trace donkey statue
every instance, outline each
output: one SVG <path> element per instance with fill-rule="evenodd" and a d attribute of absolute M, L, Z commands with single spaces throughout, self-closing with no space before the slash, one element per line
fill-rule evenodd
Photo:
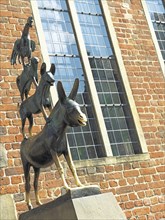
<path fill-rule="evenodd" d="M 59 156 L 63 154 L 70 169 L 75 179 L 77 187 L 82 185 L 77 175 L 76 170 L 73 163 L 69 149 L 65 143 L 64 145 L 62 140 L 64 137 L 67 126 L 75 127 L 78 126 L 85 126 L 87 121 L 86 115 L 82 112 L 78 103 L 74 101 L 77 93 L 80 80 L 76 79 L 73 86 L 72 90 L 69 96 L 67 97 L 63 88 L 61 81 L 58 81 L 57 85 L 57 89 L 59 100 L 53 109 L 49 117 L 49 122 L 46 123 L 42 131 L 38 134 L 22 141 L 21 146 L 20 152 L 24 170 L 25 180 L 26 201 L 28 206 L 29 210 L 33 208 L 32 207 L 29 194 L 30 194 L 30 167 L 32 166 L 34 170 L 34 188 L 35 192 L 36 202 L 39 206 L 41 203 L 38 194 L 38 181 L 40 170 L 40 168 L 47 167 L 54 163 L 55 163 L 58 170 L 64 183 L 64 187 L 68 190 L 70 189 L 65 179 L 64 172 L 63 168 L 59 159 Z"/>
<path fill-rule="evenodd" d="M 30 40 L 29 29 L 32 27 L 33 19 L 34 18 L 30 17 L 27 19 L 27 23 L 25 25 L 24 29 L 23 29 L 21 38 L 16 40 L 14 44 L 14 45 L 11 57 L 11 65 L 12 65 L 16 64 L 17 56 L 20 64 L 22 61 L 23 66 L 25 65 L 25 61 L 24 58 L 27 57 L 28 59 L 28 63 L 30 63 L 31 54 L 35 49 L 35 42 L 32 40 Z"/>
<path fill-rule="evenodd" d="M 54 81 L 55 65 L 53 64 L 52 63 L 49 71 L 46 71 L 46 64 L 44 63 L 42 63 L 40 72 L 41 74 L 41 79 L 38 86 L 37 85 L 36 90 L 34 94 L 22 102 L 20 106 L 19 111 L 22 123 L 22 133 L 24 138 L 26 138 L 24 128 L 26 120 L 27 117 L 29 121 L 29 132 L 30 136 L 32 135 L 31 130 L 32 130 L 33 122 L 33 114 L 37 114 L 41 112 L 42 112 L 44 117 L 47 122 L 48 118 L 45 108 L 47 106 L 50 111 L 52 110 L 51 106 L 51 102 L 49 98 L 50 93 L 50 86 L 52 86 L 54 84 L 55 80 Z"/>
<path fill-rule="evenodd" d="M 38 76 L 37 72 L 38 66 L 38 58 L 34 57 L 32 57 L 31 62 L 31 64 L 27 64 L 25 65 L 21 75 L 18 76 L 16 80 L 17 86 L 20 92 L 21 99 L 23 102 L 25 96 L 26 100 L 27 99 L 30 89 L 32 83 L 32 81 L 37 88 L 38 84 Z"/>

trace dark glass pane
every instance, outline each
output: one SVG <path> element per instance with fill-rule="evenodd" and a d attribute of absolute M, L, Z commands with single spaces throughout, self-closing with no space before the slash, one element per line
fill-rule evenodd
<path fill-rule="evenodd" d="M 114 78 L 113 71 L 111 70 L 107 70 L 105 71 L 106 79 L 109 80 L 114 80 Z"/>
<path fill-rule="evenodd" d="M 114 105 L 113 107 L 109 107 L 108 109 L 110 118 L 111 117 L 116 117 L 116 113 Z"/>
<path fill-rule="evenodd" d="M 104 118 L 107 130 L 112 130 L 112 122 L 111 124 L 110 119 L 106 119 L 105 117 L 105 120 Z"/>
<path fill-rule="evenodd" d="M 118 93 L 114 94 L 112 94 L 113 102 L 113 103 L 118 104 L 120 104 L 120 98 Z"/>
<path fill-rule="evenodd" d="M 100 133 L 98 132 L 94 132 L 93 134 L 93 138 L 95 145 L 100 145 Z"/>
<path fill-rule="evenodd" d="M 116 142 L 115 139 L 114 132 L 108 132 L 108 137 L 109 135 L 110 141 L 111 143 L 115 143 Z"/>
<path fill-rule="evenodd" d="M 70 151 L 71 149 L 71 153 L 73 160 L 79 160 L 78 152 L 76 148 L 71 148 Z"/>
<path fill-rule="evenodd" d="M 140 143 L 134 143 L 134 150 L 135 154 L 141 154 L 142 152 L 141 148 L 139 144 Z"/>
<path fill-rule="evenodd" d="M 103 64 L 101 59 L 96 59 L 96 68 L 99 69 L 103 69 Z"/>
<path fill-rule="evenodd" d="M 98 73 L 100 77 L 100 80 L 106 80 L 106 75 L 104 70 L 99 70 Z"/>
<path fill-rule="evenodd" d="M 117 116 L 120 117 L 124 117 L 124 114 L 122 106 L 118 106 L 120 107 L 116 107 L 115 110 Z"/>
<path fill-rule="evenodd" d="M 107 82 L 102 82 L 102 86 L 103 90 L 104 93 L 109 92 L 109 83 Z"/>
<path fill-rule="evenodd" d="M 93 131 L 97 131 L 98 129 L 98 127 L 96 123 L 96 119 L 89 119 L 89 121 L 91 128 Z"/>
<path fill-rule="evenodd" d="M 121 132 L 119 131 L 114 131 L 115 140 L 119 143 L 122 143 L 123 141 L 121 134 Z"/>
<path fill-rule="evenodd" d="M 129 142 L 130 140 L 130 136 L 128 131 L 122 131 L 122 136 L 124 140 L 124 142 Z"/>
<path fill-rule="evenodd" d="M 91 68 L 96 68 L 95 60 L 93 59 L 89 59 L 90 64 Z"/>
<path fill-rule="evenodd" d="M 81 160 L 88 159 L 87 151 L 85 147 L 82 147 L 78 148 L 78 150 L 79 156 Z"/>
<path fill-rule="evenodd" d="M 118 122 L 121 129 L 127 129 L 127 126 L 125 118 L 118 118 Z"/>
<path fill-rule="evenodd" d="M 106 118 L 104 117 L 109 117 L 109 115 L 108 108 L 106 107 L 102 107 L 102 108 L 103 117 Z"/>
<path fill-rule="evenodd" d="M 87 149 L 89 157 L 90 158 L 96 158 L 96 154 L 95 149 L 94 147 L 88 147 Z"/>
<path fill-rule="evenodd" d="M 105 95 L 104 93 L 105 100 L 105 104 L 113 104 L 112 95 L 108 93 L 106 93 Z"/>
<path fill-rule="evenodd" d="M 83 135 L 78 133 L 79 134 L 75 134 L 77 145 L 78 146 L 84 146 L 85 145 L 83 137 Z"/>
<path fill-rule="evenodd" d="M 124 144 L 118 144 L 118 147 L 119 155 L 128 155 L 128 151 L 127 153 L 126 148 L 124 145 Z"/>
<path fill-rule="evenodd" d="M 91 104 L 91 101 L 89 96 L 88 93 L 83 93 L 84 102 L 87 104 Z"/>
<path fill-rule="evenodd" d="M 118 146 L 116 144 L 112 144 L 111 146 L 112 150 L 114 156 L 116 156 L 120 155 L 118 150 Z"/>
<path fill-rule="evenodd" d="M 84 137 L 88 144 L 90 145 L 94 144 L 93 143 L 92 137 L 90 133 L 84 133 Z"/>
<path fill-rule="evenodd" d="M 102 93 L 98 94 L 98 95 L 100 103 L 101 104 L 106 104 L 106 102 L 104 98 L 104 95 Z"/>
<path fill-rule="evenodd" d="M 74 135 L 73 134 L 69 134 L 67 135 L 68 139 L 68 140 L 70 147 L 75 146 L 76 146 L 75 139 L 74 140 Z"/>
<path fill-rule="evenodd" d="M 119 128 L 119 126 L 116 118 L 111 118 L 111 122 L 112 124 L 113 130 L 118 130 Z"/>
<path fill-rule="evenodd" d="M 102 92 L 102 84 L 100 82 L 96 82 L 95 84 L 96 86 L 97 92 Z"/>

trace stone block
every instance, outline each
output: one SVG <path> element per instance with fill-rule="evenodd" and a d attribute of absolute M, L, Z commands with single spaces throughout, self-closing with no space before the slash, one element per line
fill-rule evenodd
<path fill-rule="evenodd" d="M 99 188 L 95 186 L 94 188 L 90 187 L 76 188 L 69 191 L 64 195 L 51 202 L 48 203 L 20 215 L 19 220 L 39 220 L 37 219 L 44 220 L 83 220 L 81 219 L 90 220 L 96 220 L 100 219 L 109 220 L 126 220 L 126 218 L 112 193 L 101 194 Z"/>
<path fill-rule="evenodd" d="M 6 167 L 7 165 L 7 152 L 5 148 L 1 143 L 0 146 L 0 168 Z"/>
<path fill-rule="evenodd" d="M 13 199 L 11 195 L 0 195 L 0 220 L 14 220 L 18 219 L 16 217 L 16 212 L 14 203 Z"/>

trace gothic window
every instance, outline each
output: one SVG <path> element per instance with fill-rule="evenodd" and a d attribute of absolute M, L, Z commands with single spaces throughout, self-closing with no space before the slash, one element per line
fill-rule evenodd
<path fill-rule="evenodd" d="M 146 0 L 147 7 L 150 17 L 155 33 L 160 50 L 164 61 L 165 63 L 165 7 L 163 1 L 164 0 Z"/>
<path fill-rule="evenodd" d="M 75 78 L 80 78 L 80 86 L 76 100 L 81 104 L 83 110 L 88 118 L 88 123 L 87 127 L 70 128 L 66 136 L 71 150 L 72 156 L 74 160 L 82 160 L 102 157 L 107 155 L 107 144 L 101 136 L 106 136 L 110 144 L 108 147 L 111 148 L 112 156 L 129 155 L 142 153 L 142 151 L 136 129 L 135 128 L 134 121 L 127 98 L 118 66 L 112 44 L 107 33 L 103 11 L 99 0 L 71 0 L 74 4 L 74 8 L 70 9 L 69 4 L 70 0 L 37 0 L 38 7 L 43 31 L 45 38 L 50 62 L 56 64 L 55 81 L 61 80 L 67 93 L 69 93 Z M 92 76 L 92 82 L 88 78 L 88 72 L 84 71 L 86 63 L 83 63 L 83 56 L 86 56 Z M 79 27 L 80 32 L 78 34 L 83 38 L 82 42 L 79 41 L 75 30 Z M 99 107 L 91 97 L 96 90 L 96 98 L 98 99 Z M 80 44 L 84 44 L 85 52 L 80 51 Z M 96 117 L 96 113 L 100 107 L 100 117 Z M 90 85 L 93 81 L 94 90 L 91 89 Z M 105 127 L 105 132 L 102 131 L 101 126 Z M 77 26 L 75 26 L 74 18 L 77 22 Z"/>

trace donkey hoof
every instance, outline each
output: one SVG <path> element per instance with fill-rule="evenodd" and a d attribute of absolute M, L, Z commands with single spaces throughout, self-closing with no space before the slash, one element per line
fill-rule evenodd
<path fill-rule="evenodd" d="M 78 187 L 84 187 L 84 185 L 80 183 L 81 184 L 77 184 Z"/>
<path fill-rule="evenodd" d="M 71 190 L 71 187 L 64 187 L 64 188 L 67 192 Z"/>
<path fill-rule="evenodd" d="M 46 120 L 46 123 L 50 123 L 51 119 L 47 117 L 45 120 Z"/>
<path fill-rule="evenodd" d="M 33 208 L 32 204 L 27 204 L 29 210 L 32 210 Z"/>
<path fill-rule="evenodd" d="M 63 186 L 61 189 L 61 193 L 62 195 L 66 193 L 71 190 L 71 187 L 67 186 Z"/>
<path fill-rule="evenodd" d="M 39 201 L 36 201 L 37 206 L 38 205 L 42 205 L 43 204 Z"/>
<path fill-rule="evenodd" d="M 25 135 L 23 136 L 24 140 L 27 140 L 29 138 Z"/>

